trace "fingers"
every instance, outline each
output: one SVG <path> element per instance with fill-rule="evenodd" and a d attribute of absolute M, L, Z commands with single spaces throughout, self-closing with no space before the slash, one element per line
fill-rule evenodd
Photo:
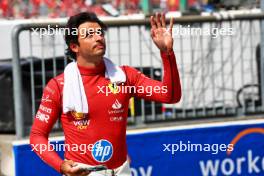
<path fill-rule="evenodd" d="M 157 27 L 156 22 L 153 16 L 152 15 L 150 19 L 151 27 L 151 28 L 156 29 Z"/>
<path fill-rule="evenodd" d="M 150 32 L 151 32 L 151 36 L 152 38 L 156 36 L 155 35 L 154 29 L 151 29 Z"/>
<path fill-rule="evenodd" d="M 69 165 L 73 167 L 78 165 L 76 164 L 78 163 L 73 162 L 75 161 L 69 160 L 68 161 Z"/>
<path fill-rule="evenodd" d="M 173 25 L 174 21 L 172 16 L 170 20 L 170 24 L 169 29 L 171 35 L 172 33 Z"/>
<path fill-rule="evenodd" d="M 163 29 L 164 28 L 166 28 L 166 22 L 165 15 L 166 14 L 162 13 L 162 19 L 161 20 Z"/>
<path fill-rule="evenodd" d="M 86 176 L 91 173 L 88 171 L 79 170 L 73 174 L 77 175 L 75 176 Z"/>
<path fill-rule="evenodd" d="M 151 16 L 150 19 L 151 27 L 155 29 L 160 28 L 166 28 L 166 22 L 165 15 L 164 13 L 160 14 L 161 13 L 156 13 L 155 16 Z"/>
<path fill-rule="evenodd" d="M 74 174 L 80 172 L 79 169 L 79 167 L 71 167 L 69 171 L 69 173 Z"/>
<path fill-rule="evenodd" d="M 90 174 L 92 172 L 85 171 L 81 173 L 80 176 L 86 176 Z"/>
<path fill-rule="evenodd" d="M 89 171 L 85 171 L 77 167 L 73 168 L 72 168 L 67 172 L 71 175 L 69 176 L 87 176 L 90 172 Z"/>
<path fill-rule="evenodd" d="M 63 166 L 63 173 L 64 173 L 68 176 L 74 176 L 79 170 L 79 168 L 75 166 L 77 166 L 77 162 L 76 164 L 75 162 L 71 160 L 66 160 L 68 161 L 64 161 Z"/>
<path fill-rule="evenodd" d="M 156 13 L 156 23 L 159 29 L 160 28 L 162 27 L 161 22 L 161 18 L 160 20 L 161 16 L 160 13 Z"/>
<path fill-rule="evenodd" d="M 92 172 L 85 171 L 84 174 L 84 176 L 86 176 L 90 174 Z"/>

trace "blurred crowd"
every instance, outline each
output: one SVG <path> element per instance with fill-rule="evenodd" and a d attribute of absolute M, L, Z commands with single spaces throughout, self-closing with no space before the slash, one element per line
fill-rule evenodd
<path fill-rule="evenodd" d="M 138 13 L 139 9 L 139 0 L 129 0 L 121 1 L 123 0 L 107 1 L 103 0 L 99 1 L 91 0 L 0 0 L 0 16 L 6 18 L 24 18 L 47 17 L 52 18 L 70 16 L 78 12 L 90 10 L 95 12 L 100 15 L 108 15 L 106 11 L 104 11 L 101 5 L 104 3 L 110 3 L 114 8 L 118 9 L 122 8 L 126 9 L 126 13 Z"/>
<path fill-rule="evenodd" d="M 232 6 L 241 5 L 241 2 L 247 1 L 251 6 L 255 3 L 257 4 L 259 0 L 196 0 L 112 0 L 114 1 L 106 0 L 0 0 L 0 18 L 35 18 L 44 17 L 53 18 L 70 16 L 79 12 L 86 11 L 93 11 L 99 15 L 103 16 L 110 15 L 109 11 L 105 10 L 102 6 L 102 4 L 109 4 L 112 8 L 117 10 L 120 15 L 127 15 L 141 12 L 145 14 L 156 9 L 161 9 L 164 11 L 184 11 L 189 10 L 196 11 L 212 11 L 220 7 L 224 7 L 226 3 Z"/>

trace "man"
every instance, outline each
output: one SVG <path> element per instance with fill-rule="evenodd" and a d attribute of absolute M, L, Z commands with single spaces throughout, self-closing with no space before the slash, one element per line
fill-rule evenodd
<path fill-rule="evenodd" d="M 65 160 L 62 160 L 55 151 L 46 150 L 39 152 L 40 148 L 36 147 L 34 151 L 48 164 L 58 171 L 68 176 L 82 176 L 90 173 L 76 166 L 84 164 L 91 166 L 104 165 L 109 169 L 112 169 L 115 175 L 122 176 L 131 175 L 127 158 L 126 129 L 129 99 L 132 97 L 137 97 L 164 103 L 175 103 L 179 101 L 181 97 L 181 87 L 173 49 L 173 41 L 172 34 L 173 20 L 171 19 L 169 29 L 166 28 L 165 19 L 165 15 L 157 14 L 150 19 L 151 25 L 151 36 L 155 44 L 160 50 L 164 68 L 163 82 L 150 79 L 135 69 L 128 66 L 117 67 L 124 73 L 126 80 L 122 84 L 113 86 L 111 80 L 107 78 L 105 73 L 109 71 L 104 56 L 106 47 L 104 35 L 104 31 L 106 27 L 97 17 L 94 13 L 80 13 L 70 18 L 67 24 L 67 28 L 71 31 L 66 34 L 65 38 L 68 48 L 66 53 L 77 61 L 78 69 L 77 69 L 81 76 L 81 81 L 85 91 L 85 98 L 89 111 L 88 113 L 79 113 L 76 111 L 64 112 L 64 94 L 66 79 L 65 73 L 51 79 L 44 90 L 41 104 L 33 124 L 29 142 L 34 146 L 49 145 L 48 140 L 48 135 L 57 119 L 60 118 L 65 136 L 65 145 L 73 146 L 76 143 L 79 147 L 83 144 L 89 146 L 87 152 L 73 151 L 69 147 L 65 152 Z M 126 87 L 127 86 L 133 86 L 136 90 L 131 92 L 114 93 L 107 95 L 98 88 L 107 87 L 114 91 L 116 86 Z M 151 86 L 153 91 L 151 95 L 143 91 L 135 91 L 140 88 L 143 89 Z M 74 28 L 78 29 L 78 36 L 71 33 Z M 81 32 L 84 28 L 86 33 Z M 159 89 L 163 91 L 154 91 Z M 90 175 L 96 174 L 92 172 Z"/>

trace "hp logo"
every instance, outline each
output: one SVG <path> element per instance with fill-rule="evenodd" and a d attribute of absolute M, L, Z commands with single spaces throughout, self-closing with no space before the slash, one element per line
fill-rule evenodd
<path fill-rule="evenodd" d="M 92 151 L 92 155 L 95 160 L 99 162 L 105 162 L 111 159 L 111 158 L 113 154 L 113 147 L 111 143 L 108 141 L 103 139 L 98 141 L 93 145 Z"/>

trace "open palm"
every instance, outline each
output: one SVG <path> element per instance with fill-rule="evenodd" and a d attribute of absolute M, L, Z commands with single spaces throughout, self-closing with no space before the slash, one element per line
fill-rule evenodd
<path fill-rule="evenodd" d="M 173 50 L 173 39 L 172 34 L 173 22 L 173 18 L 171 18 L 169 27 L 167 30 L 166 25 L 165 14 L 162 14 L 158 13 L 154 16 L 151 16 L 150 20 L 151 26 L 151 36 L 154 42 L 158 48 L 162 51 L 169 51 Z"/>

